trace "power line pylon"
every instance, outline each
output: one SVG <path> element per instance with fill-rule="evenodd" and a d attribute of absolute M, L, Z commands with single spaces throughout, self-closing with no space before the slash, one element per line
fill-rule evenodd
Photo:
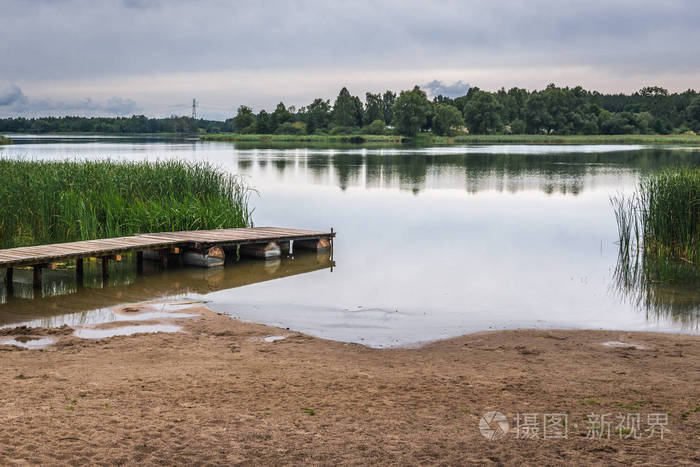
<path fill-rule="evenodd" d="M 196 108 L 197 104 L 196 99 L 193 98 L 192 101 L 192 120 L 196 120 Z"/>

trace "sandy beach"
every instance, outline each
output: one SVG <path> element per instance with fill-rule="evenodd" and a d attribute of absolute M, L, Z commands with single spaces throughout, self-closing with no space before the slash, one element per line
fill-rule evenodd
<path fill-rule="evenodd" d="M 328 341 L 290 331 L 231 319 L 197 305 L 186 310 L 197 317 L 172 320 L 182 331 L 87 339 L 76 338 L 72 329 L 4 329 L 2 338 L 24 335 L 51 337 L 55 342 L 42 350 L 28 350 L 9 345 L 1 345 L 0 415 L 4 421 L 0 434 L 1 464 L 280 464 L 514 464 L 698 465 L 700 437 L 700 336 L 602 331 L 502 331 L 474 334 L 412 348 L 377 350 L 354 344 Z M 507 432 L 495 434 L 493 421 L 506 420 Z M 503 419 L 482 420 L 487 412 L 500 412 Z M 126 322 L 117 326 L 155 324 L 144 321 Z"/>

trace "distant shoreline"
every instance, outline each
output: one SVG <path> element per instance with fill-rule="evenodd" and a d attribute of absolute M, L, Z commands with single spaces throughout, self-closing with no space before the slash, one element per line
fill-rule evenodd
<path fill-rule="evenodd" d="M 412 138 L 394 135 L 262 135 L 227 133 L 223 134 L 207 134 L 198 136 L 200 141 L 253 142 L 309 142 L 350 143 L 358 144 L 375 143 L 402 144 L 442 144 L 446 145 L 457 144 L 625 144 L 667 144 L 700 145 L 700 136 L 696 135 L 463 135 L 452 137 L 428 135 L 422 135 Z"/>
<path fill-rule="evenodd" d="M 318 143 L 372 145 L 382 144 L 418 146 L 434 145 L 479 144 L 536 144 L 549 145 L 562 144 L 566 145 L 587 144 L 693 145 L 700 146 L 700 135 L 566 135 L 498 134 L 460 135 L 452 137 L 421 134 L 413 138 L 397 135 L 367 135 L 363 134 L 343 135 L 299 135 L 265 134 L 214 133 L 208 134 L 166 133 L 110 133 L 71 132 L 67 133 L 40 133 L 35 136 L 47 137 L 54 136 L 95 136 L 131 138 L 137 137 L 162 138 L 184 138 L 210 142 L 271 143 Z M 12 144 L 13 140 L 0 134 L 0 144 Z M 29 136 L 34 133 L 16 133 Z"/>

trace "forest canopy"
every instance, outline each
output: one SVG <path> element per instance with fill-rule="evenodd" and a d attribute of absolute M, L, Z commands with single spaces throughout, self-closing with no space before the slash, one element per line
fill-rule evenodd
<path fill-rule="evenodd" d="M 366 93 L 363 99 L 353 95 L 344 86 L 333 101 L 321 98 L 297 109 L 280 102 L 271 113 L 263 109 L 256 112 L 245 104 L 239 107 L 235 115 L 223 122 L 178 116 L 158 119 L 137 115 L 130 117 L 82 117 L 10 118 L 0 119 L 0 132 L 29 132 L 33 133 L 78 132 L 134 134 L 153 133 L 216 133 L 231 132 L 245 134 L 331 134 L 395 134 L 412 137 L 421 132 L 450 136 L 458 134 L 539 134 L 570 135 L 677 134 L 700 132 L 700 94 L 694 90 L 674 94 L 659 86 L 645 87 L 632 94 L 606 94 L 577 87 L 561 87 L 551 84 L 544 89 L 532 91 L 517 87 L 490 92 L 472 86 L 465 95 L 454 98 L 437 95 L 432 100 L 418 87 L 400 92 Z"/>

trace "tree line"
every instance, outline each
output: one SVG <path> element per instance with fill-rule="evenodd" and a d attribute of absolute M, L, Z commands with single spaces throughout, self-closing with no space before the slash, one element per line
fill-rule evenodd
<path fill-rule="evenodd" d="M 134 115 L 130 117 L 82 117 L 78 116 L 27 118 L 22 117 L 0 119 L 0 132 L 13 133 L 99 133 L 122 134 L 146 134 L 155 133 L 190 134 L 202 131 L 209 133 L 218 133 L 232 130 L 231 126 L 225 122 L 209 120 L 194 120 L 190 117 L 180 116 L 173 116 L 165 118 L 149 118 L 143 115 Z"/>
<path fill-rule="evenodd" d="M 546 134 L 569 135 L 618 134 L 680 134 L 700 131 L 700 94 L 693 90 L 673 94 L 659 86 L 646 87 L 632 94 L 604 94 L 579 88 L 560 87 L 552 84 L 541 90 L 530 91 L 517 87 L 490 92 L 472 86 L 464 96 L 453 98 L 438 95 L 431 100 L 419 86 L 400 92 L 366 93 L 364 102 L 343 87 L 333 102 L 318 98 L 308 105 L 298 108 L 280 102 L 272 113 L 262 109 L 257 113 L 250 107 L 243 105 L 239 107 L 235 116 L 223 122 L 177 117 L 157 119 L 140 116 L 110 118 L 54 117 L 35 119 L 16 118 L 0 119 L 0 131 L 11 132 L 189 133 L 200 132 L 212 133 L 231 132 L 246 134 L 394 134 L 414 136 L 422 132 L 451 136 L 462 133 L 481 134 Z"/>

